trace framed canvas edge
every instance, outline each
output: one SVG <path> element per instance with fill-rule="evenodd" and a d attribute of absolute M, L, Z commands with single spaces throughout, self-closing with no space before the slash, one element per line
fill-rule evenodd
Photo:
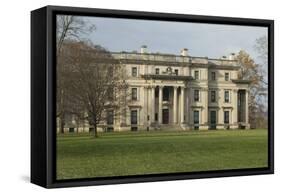
<path fill-rule="evenodd" d="M 240 18 L 193 15 L 166 13 L 143 12 L 137 11 L 113 10 L 106 9 L 84 8 L 53 6 L 47 6 L 47 19 L 46 23 L 47 27 L 47 36 L 46 47 L 47 51 L 46 56 L 46 75 L 47 79 L 46 90 L 46 116 L 47 114 L 46 123 L 46 155 L 47 160 L 46 175 L 46 188 L 70 187 L 77 186 L 103 185 L 110 184 L 136 183 L 141 182 L 167 181 L 178 180 L 208 178 L 251 175 L 270 174 L 274 174 L 274 20 L 269 20 Z M 208 23 L 242 25 L 261 26 L 268 27 L 269 55 L 269 88 L 269 109 L 268 114 L 269 118 L 268 153 L 268 168 L 245 169 L 198 172 L 194 172 L 181 174 L 150 175 L 126 177 L 111 177 L 104 179 L 95 180 L 94 178 L 84 179 L 76 179 L 61 181 L 57 181 L 55 177 L 56 171 L 56 163 L 55 159 L 56 149 L 56 132 L 54 126 L 56 126 L 54 117 L 55 109 L 55 78 L 56 72 L 54 67 L 55 57 L 54 40 L 55 36 L 54 31 L 54 17 L 57 12 L 63 13 L 68 13 L 86 15 L 91 14 L 109 17 L 114 17 L 118 16 L 123 18 L 146 19 L 176 21 L 187 21 Z"/>

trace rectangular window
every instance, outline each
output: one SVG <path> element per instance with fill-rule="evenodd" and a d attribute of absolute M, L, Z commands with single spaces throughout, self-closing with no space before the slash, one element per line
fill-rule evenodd
<path fill-rule="evenodd" d="M 199 111 L 196 110 L 193 112 L 194 116 L 193 114 L 194 120 L 194 124 L 199 124 Z"/>
<path fill-rule="evenodd" d="M 227 73 L 229 72 L 225 73 L 225 81 L 229 81 L 229 73 Z"/>
<path fill-rule="evenodd" d="M 158 113 L 155 113 L 155 121 L 158 121 Z"/>
<path fill-rule="evenodd" d="M 211 91 L 211 102 L 216 102 L 216 91 Z"/>
<path fill-rule="evenodd" d="M 225 124 L 229 124 L 229 111 L 224 111 L 224 122 Z"/>
<path fill-rule="evenodd" d="M 155 74 L 158 75 L 160 74 L 160 72 L 159 68 L 156 68 L 155 70 Z"/>
<path fill-rule="evenodd" d="M 199 90 L 194 90 L 194 100 L 195 102 L 199 101 Z"/>
<path fill-rule="evenodd" d="M 107 110 L 107 124 L 109 125 L 113 125 L 114 121 L 114 114 L 113 110 L 109 110 L 108 112 Z"/>
<path fill-rule="evenodd" d="M 132 88 L 132 100 L 137 100 L 137 88 Z"/>
<path fill-rule="evenodd" d="M 175 69 L 175 75 L 178 75 L 178 69 Z"/>
<path fill-rule="evenodd" d="M 132 125 L 136 125 L 138 123 L 137 114 L 137 110 L 132 110 L 131 113 L 131 123 Z"/>
<path fill-rule="evenodd" d="M 215 81 L 216 79 L 216 72 L 211 72 L 211 80 Z"/>
<path fill-rule="evenodd" d="M 224 94 L 224 100 L 227 104 L 228 102 L 229 104 L 230 100 L 229 96 L 230 98 L 229 91 L 225 91 Z"/>
<path fill-rule="evenodd" d="M 169 101 L 169 88 L 164 87 L 163 90 L 163 101 Z"/>
<path fill-rule="evenodd" d="M 194 78 L 197 80 L 199 80 L 199 71 L 197 70 L 195 71 L 194 72 Z"/>
<path fill-rule="evenodd" d="M 132 77 L 137 77 L 137 67 L 132 67 Z"/>

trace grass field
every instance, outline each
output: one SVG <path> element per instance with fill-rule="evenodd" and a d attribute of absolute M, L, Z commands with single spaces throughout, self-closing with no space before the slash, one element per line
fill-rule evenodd
<path fill-rule="evenodd" d="M 170 132 L 121 132 L 100 134 L 100 138 L 94 139 L 88 134 L 72 134 L 58 135 L 57 142 L 57 179 L 63 179 L 114 176 L 167 173 L 230 169 L 263 167 L 267 167 L 267 130 L 259 129 L 261 130 L 228 130 L 206 131 Z"/>

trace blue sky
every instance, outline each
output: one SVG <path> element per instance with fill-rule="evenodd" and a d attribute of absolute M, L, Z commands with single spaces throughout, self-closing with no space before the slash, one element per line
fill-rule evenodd
<path fill-rule="evenodd" d="M 267 35 L 267 28 L 263 27 L 238 26 L 236 25 L 223 25 L 177 22 L 157 21 L 126 19 L 107 18 L 97 17 L 85 17 L 84 19 L 96 26 L 96 30 L 86 38 L 88 38 L 92 40 L 94 44 L 98 44 L 111 51 L 128 51 L 139 50 L 141 45 L 148 45 L 148 52 L 156 52 L 178 54 L 182 48 L 188 48 L 190 56 L 207 56 L 210 58 L 218 58 L 224 55 L 227 55 L 232 52 L 237 52 L 242 49 L 246 50 L 258 62 L 258 55 L 254 49 L 255 40 L 262 36 Z"/>

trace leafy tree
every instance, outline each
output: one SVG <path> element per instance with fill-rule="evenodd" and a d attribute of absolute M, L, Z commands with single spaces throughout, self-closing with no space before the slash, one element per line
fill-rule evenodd
<path fill-rule="evenodd" d="M 237 59 L 240 66 L 241 66 L 241 70 L 239 72 L 239 79 L 251 80 L 249 87 L 249 120 L 251 127 L 266 127 L 267 120 L 261 123 L 261 119 L 266 119 L 264 112 L 265 102 L 263 101 L 264 97 L 266 94 L 266 88 L 265 88 L 263 83 L 264 77 L 261 71 L 260 65 L 256 64 L 255 62 L 247 52 L 243 50 L 242 50 L 236 55 L 236 59 Z M 265 124 L 260 124 L 263 123 Z"/>

